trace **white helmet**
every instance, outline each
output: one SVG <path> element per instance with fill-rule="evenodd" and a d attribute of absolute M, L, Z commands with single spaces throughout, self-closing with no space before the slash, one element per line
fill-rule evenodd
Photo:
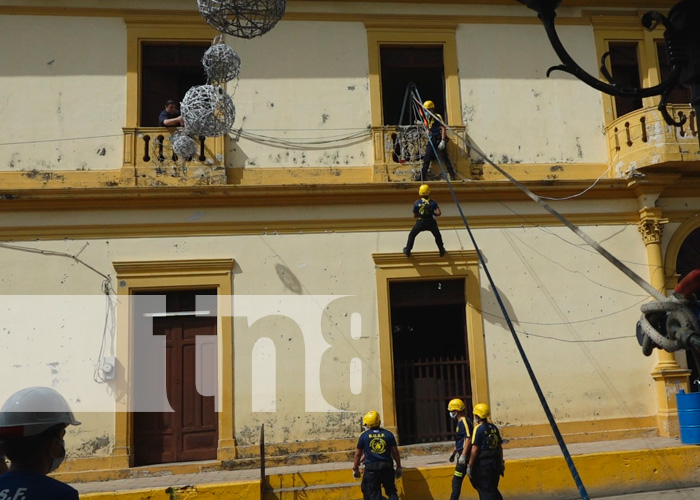
<path fill-rule="evenodd" d="M 54 389 L 46 387 L 30 387 L 21 390 L 9 397 L 0 410 L 0 437 L 24 437 L 37 435 L 58 424 L 75 425 L 81 425 L 75 418 L 66 400 Z"/>

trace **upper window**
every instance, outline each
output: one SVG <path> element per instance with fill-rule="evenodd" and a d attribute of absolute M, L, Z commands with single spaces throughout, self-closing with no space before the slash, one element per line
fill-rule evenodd
<path fill-rule="evenodd" d="M 206 83 L 206 77 L 201 61 L 203 54 L 211 44 L 194 43 L 184 44 L 148 42 L 144 42 L 141 47 L 141 79 L 140 126 L 149 127 L 158 127 L 158 116 L 163 111 L 165 102 L 169 100 L 182 101 L 186 92 L 195 85 L 201 85 Z"/>
<path fill-rule="evenodd" d="M 665 44 L 663 40 L 656 40 L 656 51 L 659 63 L 660 77 L 662 81 L 667 78 L 670 73 L 671 69 Z M 689 104 L 691 101 L 691 93 L 689 88 L 678 86 L 672 90 L 669 96 L 668 102 L 674 104 Z"/>
<path fill-rule="evenodd" d="M 641 86 L 640 75 L 640 68 L 638 54 L 638 48 L 639 44 L 636 42 L 609 42 L 610 59 L 610 67 L 614 81 L 624 87 L 631 88 L 638 88 Z M 630 98 L 615 96 L 615 115 L 618 117 L 643 107 L 642 98 Z"/>
<path fill-rule="evenodd" d="M 411 104 L 406 91 L 409 84 L 414 83 L 423 100 L 431 99 L 435 104 L 438 112 L 443 113 L 445 102 L 445 75 L 442 46 L 382 46 L 380 50 L 383 118 L 384 125 L 408 125 L 407 120 Z"/>
<path fill-rule="evenodd" d="M 409 83 L 415 84 L 423 100 L 431 100 L 435 103 L 436 109 L 450 125 L 462 125 L 461 107 L 455 34 L 456 26 L 445 23 L 439 28 L 425 26 L 411 21 L 393 20 L 389 22 L 382 20 L 369 20 L 365 22 L 367 30 L 369 58 L 369 76 L 371 111 L 371 126 L 376 127 L 383 127 L 387 125 L 398 125 L 404 105 L 407 87 Z"/>
<path fill-rule="evenodd" d="M 637 88 L 647 88 L 657 85 L 667 77 L 670 72 L 670 66 L 661 28 L 651 32 L 644 29 L 637 17 L 619 17 L 603 16 L 593 19 L 599 60 L 605 51 L 611 53 L 606 63 L 615 81 L 624 87 Z M 662 96 L 653 96 L 641 99 L 614 97 L 604 94 L 606 124 L 638 109 L 657 107 Z M 668 100 L 668 104 L 688 104 L 690 100 L 690 91 L 680 86 L 672 91 Z"/>
<path fill-rule="evenodd" d="M 189 88 L 206 82 L 206 77 L 201 62 L 202 55 L 219 33 L 208 25 L 197 12 L 179 18 L 176 26 L 168 16 L 145 14 L 125 15 L 127 30 L 127 102 L 126 128 L 157 126 L 158 117 L 166 101 L 171 99 L 180 102 Z"/>

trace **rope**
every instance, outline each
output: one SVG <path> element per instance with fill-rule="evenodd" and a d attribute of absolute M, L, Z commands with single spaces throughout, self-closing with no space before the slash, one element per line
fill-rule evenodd
<path fill-rule="evenodd" d="M 477 254 L 478 258 L 494 294 L 529 376 L 557 441 L 576 485 L 583 500 L 590 500 L 587 492 L 573 461 L 536 377 L 525 352 L 514 328 L 513 324 L 491 275 L 485 260 L 471 230 L 457 197 L 434 145 L 429 141 L 433 148 L 441 170 L 456 206 Z M 439 118 L 428 110 L 424 108 L 422 109 L 428 113 L 436 120 L 447 127 Z M 421 101 L 414 96 L 414 100 L 422 107 Z M 528 190 L 532 197 L 539 199 Z M 509 176 L 503 172 L 511 180 L 517 182 Z M 502 169 L 495 167 L 500 171 Z"/>

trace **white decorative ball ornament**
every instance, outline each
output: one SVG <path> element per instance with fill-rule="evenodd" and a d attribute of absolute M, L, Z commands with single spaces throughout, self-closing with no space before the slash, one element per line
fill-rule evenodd
<path fill-rule="evenodd" d="M 236 116 L 235 107 L 232 99 L 222 87 L 213 85 L 193 86 L 186 94 L 181 104 L 181 111 L 185 124 L 185 131 L 187 135 L 216 137 L 226 134 L 232 127 Z"/>
<path fill-rule="evenodd" d="M 199 10 L 206 22 L 219 31 L 236 37 L 250 39 L 264 34 L 274 27 L 283 16 L 285 12 L 285 0 L 197 0 Z"/>
<path fill-rule="evenodd" d="M 221 84 L 231 81 L 238 77 L 241 66 L 241 60 L 237 53 L 228 45 L 221 43 L 215 43 L 203 54 L 202 63 L 205 71 L 207 75 L 208 83 Z"/>

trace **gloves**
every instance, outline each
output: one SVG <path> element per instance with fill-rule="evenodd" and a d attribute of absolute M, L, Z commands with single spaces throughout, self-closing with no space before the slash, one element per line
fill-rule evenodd
<path fill-rule="evenodd" d="M 359 469 L 353 469 L 353 476 L 355 479 L 359 479 L 361 477 L 361 473 L 360 473 Z"/>
<path fill-rule="evenodd" d="M 444 150 L 445 148 L 445 141 L 443 140 L 442 139 L 438 145 L 438 149 L 440 150 Z"/>
<path fill-rule="evenodd" d="M 504 477 L 505 469 L 505 463 L 506 462 L 502 461 L 500 469 L 500 476 Z"/>
<path fill-rule="evenodd" d="M 401 467 L 397 467 L 395 471 L 395 479 L 400 479 L 402 476 L 402 469 Z"/>
<path fill-rule="evenodd" d="M 453 451 L 449 458 L 449 462 L 454 462 L 456 453 L 458 452 L 454 451 Z"/>
<path fill-rule="evenodd" d="M 466 474 L 471 480 L 472 476 L 472 470 L 470 466 L 468 464 L 466 470 Z"/>
<path fill-rule="evenodd" d="M 467 463 L 467 459 L 466 455 L 462 454 L 460 454 L 460 455 L 458 458 L 458 464 L 460 465 L 464 465 Z"/>

